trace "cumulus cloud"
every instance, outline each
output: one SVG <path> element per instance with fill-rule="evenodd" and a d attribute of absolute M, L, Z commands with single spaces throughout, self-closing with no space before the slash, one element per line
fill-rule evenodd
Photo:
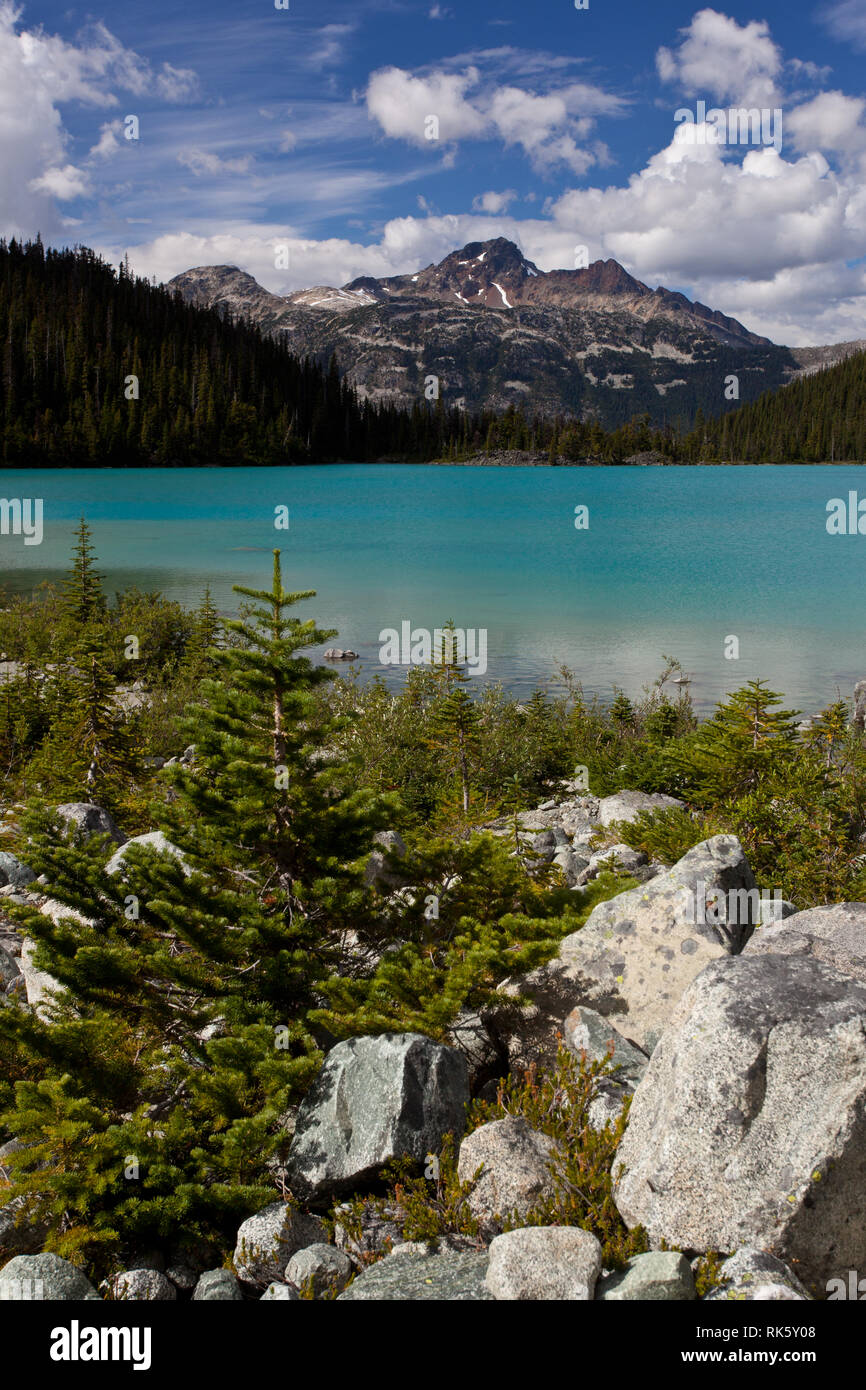
<path fill-rule="evenodd" d="M 587 144 L 598 115 L 617 115 L 625 108 L 625 101 L 590 84 L 573 82 L 540 94 L 512 83 L 502 84 L 483 78 L 479 67 L 472 65 L 454 73 L 441 68 L 417 75 L 392 66 L 372 74 L 366 95 L 368 113 L 387 135 L 421 147 L 470 139 L 499 139 L 507 147 L 520 146 L 536 170 L 545 172 L 560 164 L 580 175 L 608 156 L 602 143 Z M 439 124 L 431 126 L 431 116 Z"/>
<path fill-rule="evenodd" d="M 473 211 L 495 215 L 506 211 L 510 205 L 518 196 L 515 190 L 509 190 L 498 192 L 491 190 L 478 195 L 473 200 L 472 206 Z"/>
<path fill-rule="evenodd" d="M 71 164 L 60 167 L 49 168 L 40 176 L 30 182 L 30 189 L 37 192 L 46 192 L 61 201 L 69 200 L 89 192 L 89 182 L 86 172 Z"/>
<path fill-rule="evenodd" d="M 64 126 L 61 109 L 65 103 L 74 102 L 104 110 L 118 107 L 117 89 L 137 95 L 149 93 L 171 100 L 187 99 L 195 89 L 194 73 L 165 65 L 157 71 L 145 60 L 123 46 L 101 23 L 88 26 L 73 44 L 39 29 L 22 28 L 20 11 L 8 2 L 0 4 L 0 184 L 4 193 L 0 217 L 0 229 L 4 234 L 31 235 L 39 228 L 45 236 L 57 235 L 66 223 L 56 204 L 89 192 L 89 175 L 69 158 L 70 137 Z M 116 129 L 102 124 L 99 141 L 91 148 L 90 157 L 102 160 L 116 150 Z"/>
<path fill-rule="evenodd" d="M 788 132 L 793 135 L 796 148 L 800 150 L 827 150 L 844 154 L 859 153 L 866 149 L 866 126 L 863 121 L 866 100 L 847 96 L 838 90 L 821 93 L 811 100 L 799 106 L 789 115 L 786 123 Z"/>
<path fill-rule="evenodd" d="M 681 31 L 682 39 L 677 49 L 659 48 L 656 58 L 657 71 L 663 82 L 675 85 L 687 96 L 711 96 L 718 100 L 760 106 L 774 106 L 778 104 L 777 80 L 782 70 L 782 57 L 765 21 L 753 21 L 741 26 L 733 18 L 708 8 L 695 13 L 689 26 Z"/>

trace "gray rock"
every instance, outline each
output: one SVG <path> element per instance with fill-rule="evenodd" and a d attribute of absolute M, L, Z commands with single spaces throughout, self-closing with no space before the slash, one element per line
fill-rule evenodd
<path fill-rule="evenodd" d="M 808 1300 L 810 1296 L 803 1284 L 785 1263 L 764 1250 L 744 1246 L 720 1265 L 720 1274 L 726 1280 L 725 1286 L 712 1290 L 703 1301 L 781 1301 Z"/>
<path fill-rule="evenodd" d="M 626 1098 L 633 1094 L 645 1070 L 649 1060 L 646 1054 L 623 1037 L 600 1015 L 579 1005 L 567 1018 L 563 1026 L 563 1042 L 577 1059 L 585 1052 L 589 1061 L 610 1060 L 617 1069 L 613 1074 L 604 1074 L 597 1079 L 597 1092 L 588 1108 L 587 1117 L 590 1128 L 599 1131 L 618 1118 Z M 613 1055 L 609 1053 L 609 1043 L 614 1045 Z"/>
<path fill-rule="evenodd" d="M 0 1258 L 13 1254 L 31 1254 L 39 1251 L 43 1245 L 48 1229 L 47 1223 L 29 1213 L 27 1209 L 27 1198 L 23 1195 L 10 1199 L 0 1206 Z M 0 1175 L 5 1171 L 0 1165 Z"/>
<path fill-rule="evenodd" d="M 191 1266 L 184 1264 L 172 1264 L 166 1268 L 165 1275 L 179 1292 L 190 1293 L 194 1290 L 198 1282 L 198 1276 L 195 1270 Z"/>
<path fill-rule="evenodd" d="M 35 881 L 36 875 L 30 868 L 23 864 L 13 855 L 5 851 L 0 851 L 0 886 L 8 886 L 17 890 L 25 888 L 29 884 Z"/>
<path fill-rule="evenodd" d="M 550 1137 L 533 1130 L 523 1118 L 509 1117 L 478 1127 L 461 1142 L 458 1163 L 458 1176 L 461 1182 L 469 1182 L 480 1166 L 484 1167 L 467 1200 L 467 1207 L 478 1222 L 481 1235 L 488 1240 L 501 1230 L 508 1219 L 524 1220 L 540 1200 L 553 1195 L 555 1189 L 549 1162 L 556 1152 L 556 1145 Z"/>
<path fill-rule="evenodd" d="M 0 994 L 5 993 L 11 982 L 19 977 L 21 973 L 18 964 L 12 955 L 2 947 L 0 947 Z"/>
<path fill-rule="evenodd" d="M 306 1214 L 284 1202 L 274 1202 L 243 1222 L 238 1231 L 234 1259 L 235 1271 L 242 1282 L 263 1287 L 272 1281 L 283 1277 L 288 1260 L 299 1250 L 314 1243 L 326 1242 L 327 1234 L 322 1222 L 317 1218 Z"/>
<path fill-rule="evenodd" d="M 590 1233 L 576 1227 L 552 1226 L 519 1228 L 498 1236 L 490 1244 L 486 1286 L 497 1300 L 520 1301 L 535 1300 L 588 1301 L 593 1299 L 596 1284 L 602 1265 L 602 1249 L 597 1239 Z"/>
<path fill-rule="evenodd" d="M 48 972 L 37 968 L 34 963 L 36 944 L 30 937 L 25 937 L 22 944 L 22 951 L 20 959 L 20 972 L 24 979 L 28 1004 L 40 1014 L 44 1014 L 52 999 L 62 992 L 62 985 Z"/>
<path fill-rule="evenodd" d="M 563 1039 L 567 1048 L 578 1058 L 585 1053 L 589 1061 L 600 1061 L 609 1060 L 617 1069 L 615 1073 L 617 1080 L 636 1088 L 645 1073 L 649 1059 L 644 1051 L 627 1040 L 602 1016 L 593 1010 L 579 1005 L 566 1018 L 563 1028 Z"/>
<path fill-rule="evenodd" d="M 237 1278 L 228 1269 L 218 1268 L 201 1273 L 192 1296 L 193 1301 L 243 1301 L 243 1294 Z"/>
<path fill-rule="evenodd" d="M 852 723 L 858 728 L 863 729 L 866 722 L 866 680 L 855 683 L 854 694 L 855 708 Z"/>
<path fill-rule="evenodd" d="M 488 1029 L 483 1018 L 474 1010 L 462 1009 L 448 1031 L 448 1042 L 463 1054 L 468 1064 L 470 1083 L 486 1072 L 501 1070 L 507 1060 L 504 1056 L 495 1038 Z"/>
<path fill-rule="evenodd" d="M 17 1255 L 0 1269 L 0 1301 L 101 1301 L 96 1290 L 88 1278 L 70 1262 L 52 1253 Z"/>
<path fill-rule="evenodd" d="M 614 870 L 636 876 L 648 865 L 648 857 L 644 852 L 623 844 L 615 844 L 604 849 L 596 851 L 591 857 L 584 873 L 586 882 L 597 876 L 603 870 Z"/>
<path fill-rule="evenodd" d="M 284 1282 L 274 1281 L 268 1287 L 265 1291 L 260 1301 L 268 1300 L 299 1301 L 300 1297 L 298 1290 L 290 1284 Z"/>
<path fill-rule="evenodd" d="M 319 1298 L 332 1290 L 342 1291 L 354 1273 L 354 1266 L 346 1254 L 330 1245 L 318 1243 L 307 1247 L 293 1255 L 286 1267 L 286 1280 L 300 1290 L 308 1282 L 311 1286 L 314 1297 Z"/>
<path fill-rule="evenodd" d="M 629 1226 L 644 1224 L 653 1244 L 664 1240 L 688 1250 L 732 1250 L 754 1245 L 797 1267 L 810 1287 L 851 1269 L 866 1268 L 866 986 L 811 958 L 765 955 L 719 960 L 709 965 L 682 998 L 633 1098 L 628 1127 L 614 1162 L 626 1169 L 615 1187 L 615 1202 Z"/>
<path fill-rule="evenodd" d="M 393 1204 L 383 1204 L 371 1199 L 361 1204 L 360 1213 L 355 1212 L 352 1204 L 339 1204 L 334 1209 L 334 1238 L 336 1247 L 350 1256 L 356 1263 L 367 1263 L 369 1255 L 386 1255 L 399 1244 L 403 1244 L 403 1230 L 406 1220 L 406 1213 Z"/>
<path fill-rule="evenodd" d="M 607 827 L 616 822 L 634 823 L 641 812 L 655 812 L 678 807 L 683 807 L 684 803 L 678 799 L 667 795 L 630 790 L 622 790 L 612 795 L 601 799 L 598 808 L 598 820 L 602 826 Z"/>
<path fill-rule="evenodd" d="M 710 961 L 740 950 L 752 930 L 749 919 L 758 899 L 758 889 L 738 839 L 722 834 L 693 847 L 671 870 L 594 908 L 585 926 L 563 940 L 557 956 L 545 965 L 500 987 L 502 997 L 527 996 L 531 1002 L 529 1010 L 503 1017 L 499 1027 L 507 1043 L 512 1070 L 522 1070 L 534 1061 L 543 1069 L 555 1061 L 557 1035 L 564 1019 L 578 1003 L 593 1009 L 649 1053 L 686 987 Z M 718 889 L 724 902 L 705 910 L 703 899 Z"/>
<path fill-rule="evenodd" d="M 162 1273 L 153 1269 L 140 1268 L 120 1272 L 99 1286 L 105 1297 L 114 1301 L 176 1301 L 177 1291 L 173 1283 Z"/>
<path fill-rule="evenodd" d="M 306 1201 L 317 1203 L 376 1178 L 383 1167 L 394 1157 L 409 1156 L 420 1162 L 439 1152 L 445 1133 L 462 1134 L 469 1095 L 467 1062 L 461 1053 L 418 1034 L 404 1033 L 348 1039 L 331 1049 L 317 1078 L 301 1105 L 286 1165 L 291 1189 Z"/>
<path fill-rule="evenodd" d="M 574 887 L 578 885 L 582 874 L 588 869 L 590 861 L 588 857 L 580 854 L 572 848 L 560 848 L 555 854 L 552 862 L 561 868 L 569 887 Z"/>
<path fill-rule="evenodd" d="M 747 955 L 776 954 L 815 958 L 866 983 L 866 903 L 846 903 L 812 908 L 795 914 L 755 932 L 745 948 Z"/>
<path fill-rule="evenodd" d="M 127 852 L 135 846 L 153 850 L 160 854 L 170 855 L 180 862 L 184 872 L 188 877 L 191 872 L 182 851 L 169 840 L 162 831 L 153 831 L 129 839 L 108 861 L 105 866 L 105 873 L 112 876 L 125 867 Z"/>
<path fill-rule="evenodd" d="M 406 877 L 395 871 L 389 860 L 389 856 L 403 859 L 406 854 L 406 845 L 397 831 L 382 831 L 376 833 L 373 838 L 374 843 L 380 847 L 372 852 L 365 868 L 364 881 L 367 885 L 391 888 L 397 888 L 405 884 Z"/>
<path fill-rule="evenodd" d="M 126 838 L 109 813 L 96 803 L 80 802 L 64 803 L 56 807 L 55 814 L 65 824 L 67 833 L 76 833 L 88 839 L 96 835 L 109 834 L 120 846 L 126 842 Z"/>
<path fill-rule="evenodd" d="M 488 1301 L 493 1299 L 484 1282 L 488 1264 L 487 1253 L 448 1253 L 432 1255 L 406 1255 L 390 1256 L 362 1272 L 346 1290 L 338 1296 L 338 1301 Z"/>
<path fill-rule="evenodd" d="M 598 1301 L 678 1301 L 695 1300 L 697 1296 L 692 1269 L 683 1255 L 675 1252 L 660 1251 L 637 1255 L 629 1260 L 627 1270 L 610 1274 L 599 1281 L 595 1296 Z"/>

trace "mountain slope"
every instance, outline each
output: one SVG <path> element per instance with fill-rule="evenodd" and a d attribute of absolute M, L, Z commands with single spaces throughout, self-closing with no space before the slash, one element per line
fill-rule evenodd
<path fill-rule="evenodd" d="M 777 392 L 768 394 L 717 421 L 710 422 L 705 435 L 718 459 L 760 463 L 781 463 L 866 462 L 866 350 L 861 350 L 830 366 L 818 367 Z"/>
<path fill-rule="evenodd" d="M 612 427 L 643 411 L 654 421 L 691 420 L 698 408 L 712 416 L 731 406 L 725 397 L 725 377 L 737 375 L 741 401 L 782 384 L 802 368 L 790 352 L 751 332 L 735 320 L 669 290 L 647 288 L 611 259 L 582 269 L 542 272 L 505 238 L 469 244 L 414 274 L 386 278 L 360 277 L 340 289 L 318 287 L 282 297 L 271 294 L 236 267 L 200 267 L 184 272 L 169 283 L 188 300 L 253 320 L 267 333 L 284 335 L 293 352 L 325 359 L 335 352 L 349 381 L 363 396 L 409 406 L 423 398 L 428 379 L 436 376 L 444 403 L 472 411 L 521 405 L 550 417 L 564 411 Z"/>

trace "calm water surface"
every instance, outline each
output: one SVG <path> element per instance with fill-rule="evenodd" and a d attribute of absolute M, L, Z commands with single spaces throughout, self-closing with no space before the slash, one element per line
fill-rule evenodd
<path fill-rule="evenodd" d="M 362 679 L 379 672 L 394 684 L 402 672 L 379 664 L 379 633 L 404 621 L 433 630 L 452 617 L 459 627 L 487 630 L 489 679 L 525 694 L 569 665 L 588 691 L 609 696 L 615 684 L 635 696 L 662 666 L 662 652 L 679 658 L 691 678 L 693 699 L 701 710 L 752 677 L 763 676 L 797 708 L 812 712 L 866 676 L 866 536 L 831 536 L 826 531 L 827 501 L 866 486 L 866 474 L 856 467 L 499 469 L 386 465 L 336 466 L 281 469 L 3 471 L 0 490 L 5 497 L 42 497 L 45 515 L 43 544 L 26 547 L 21 537 L 0 535 L 0 580 L 7 591 L 26 591 L 42 578 L 58 579 L 68 562 L 75 522 L 85 514 L 111 590 L 135 584 L 195 606 L 207 584 L 222 611 L 235 611 L 232 583 L 269 586 L 272 547 L 282 546 L 285 586 L 318 591 L 298 612 L 340 633 L 332 643 L 359 651 Z M 274 509 L 283 504 L 291 511 L 289 532 L 274 530 Z M 740 660 L 725 660 L 725 638 L 739 638 Z M 589 507 L 589 529 L 575 529 L 575 506 Z"/>

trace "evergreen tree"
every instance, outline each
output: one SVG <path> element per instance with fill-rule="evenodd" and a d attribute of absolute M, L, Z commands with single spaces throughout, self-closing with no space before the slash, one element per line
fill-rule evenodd
<path fill-rule="evenodd" d="M 63 597 L 63 614 L 72 627 L 79 629 L 85 627 L 90 621 L 104 613 L 106 605 L 102 582 L 105 576 L 96 571 L 95 552 L 91 539 L 91 531 L 83 516 L 76 531 L 76 543 L 73 553 L 72 566 L 62 587 Z"/>

